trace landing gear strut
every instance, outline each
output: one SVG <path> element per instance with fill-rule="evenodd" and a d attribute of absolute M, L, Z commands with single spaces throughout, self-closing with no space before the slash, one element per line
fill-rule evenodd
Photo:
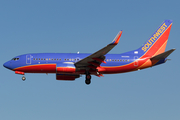
<path fill-rule="evenodd" d="M 22 80 L 25 81 L 26 79 L 25 75 L 24 77 L 23 75 Z"/>
<path fill-rule="evenodd" d="M 88 72 L 86 75 L 86 79 L 85 82 L 88 86 L 91 82 L 91 76 Z"/>

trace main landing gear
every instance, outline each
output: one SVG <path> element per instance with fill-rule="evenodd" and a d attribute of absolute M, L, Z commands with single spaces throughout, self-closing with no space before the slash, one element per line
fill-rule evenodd
<path fill-rule="evenodd" d="M 88 72 L 86 75 L 86 79 L 85 82 L 88 86 L 91 82 L 91 76 Z"/>

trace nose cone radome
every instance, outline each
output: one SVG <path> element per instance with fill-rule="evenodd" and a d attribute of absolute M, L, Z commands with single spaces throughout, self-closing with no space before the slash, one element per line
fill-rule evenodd
<path fill-rule="evenodd" d="M 3 66 L 8 69 L 11 69 L 11 66 L 9 61 L 5 63 L 4 62 Z"/>

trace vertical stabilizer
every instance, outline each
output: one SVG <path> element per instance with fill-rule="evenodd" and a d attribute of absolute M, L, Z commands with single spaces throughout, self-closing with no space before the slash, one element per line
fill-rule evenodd
<path fill-rule="evenodd" d="M 158 28 L 153 34 L 145 43 L 140 49 L 138 49 L 141 54 L 142 52 L 142 55 L 149 56 L 155 56 L 164 52 L 165 50 L 168 39 L 172 24 L 172 20 L 165 20 Z"/>

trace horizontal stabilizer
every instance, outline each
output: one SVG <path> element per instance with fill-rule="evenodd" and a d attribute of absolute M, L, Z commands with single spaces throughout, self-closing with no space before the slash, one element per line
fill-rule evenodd
<path fill-rule="evenodd" d="M 154 60 L 159 60 L 167 58 L 175 49 L 171 49 L 171 50 L 165 52 L 155 56 L 149 59 Z"/>

